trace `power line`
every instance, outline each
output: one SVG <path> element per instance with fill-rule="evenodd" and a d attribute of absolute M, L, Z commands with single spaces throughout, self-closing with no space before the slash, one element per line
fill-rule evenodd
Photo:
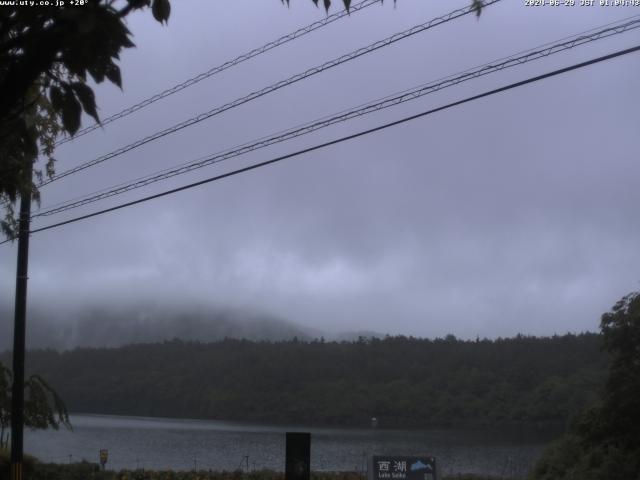
<path fill-rule="evenodd" d="M 461 73 L 408 90 L 394 96 L 388 96 L 352 110 L 348 110 L 285 131 L 274 135 L 256 140 L 213 155 L 206 156 L 174 168 L 168 169 L 85 196 L 78 199 L 60 203 L 33 215 L 32 218 L 47 216 L 73 209 L 136 189 L 179 175 L 233 158 L 263 148 L 313 132 L 337 123 L 343 122 L 422 97 L 426 95 L 461 83 L 466 81 L 542 58 L 598 40 L 623 33 L 640 27 L 640 19 L 636 15 L 633 20 L 596 31 L 592 29 L 589 35 L 577 34 L 562 43 L 548 43 L 546 48 L 532 49 L 518 55 L 488 63 L 475 69 L 469 69 Z"/>
<path fill-rule="evenodd" d="M 455 10 L 443 16 L 437 17 L 424 23 L 415 26 L 369 45 L 297 74 L 257 91 L 179 123 L 173 126 L 150 135 L 142 139 L 54 176 L 42 182 L 38 186 L 40 187 L 123 154 L 148 143 L 200 122 L 214 116 L 312 76 L 387 46 L 421 32 L 477 11 L 473 4 L 466 7 Z M 485 7 L 498 2 L 502 0 L 485 0 L 482 5 Z"/>
<path fill-rule="evenodd" d="M 376 3 L 381 3 L 381 0 L 365 0 L 350 7 L 350 11 L 342 10 L 327 16 L 321 20 L 312 23 L 295 31 L 248 52 L 186 80 L 104 119 L 99 123 L 95 123 L 79 130 L 73 137 L 66 137 L 56 142 L 56 147 L 82 136 L 108 124 L 125 117 L 158 101 L 204 80 L 225 70 L 294 40 L 330 24 L 351 14 L 356 13 Z"/>
<path fill-rule="evenodd" d="M 282 133 L 260 139 L 211 156 L 205 156 L 172 169 L 167 169 L 81 197 L 54 205 L 47 210 L 38 213 L 33 217 L 46 216 L 81 206 L 135 189 L 234 157 L 315 131 L 328 126 L 399 104 L 471 79 L 513 66 L 522 64 L 587 43 L 640 27 L 640 18 L 621 25 L 610 27 L 588 35 L 568 37 L 572 40 L 559 44 L 544 44 L 552 46 L 541 50 L 532 49 L 517 57 L 506 57 L 507 61 L 496 64 L 499 60 L 486 64 L 475 70 L 469 69 L 456 76 L 450 76 L 441 81 L 423 85 L 403 92 L 399 95 L 386 97 L 381 101 L 371 102 L 353 110 L 345 110 L 337 114 L 287 130 Z"/>
<path fill-rule="evenodd" d="M 303 149 L 262 162 L 221 174 L 196 182 L 135 200 L 105 209 L 29 231 L 31 234 L 44 231 L 104 214 L 199 186 L 272 164 L 307 153 L 367 135 L 454 107 L 552 77 L 618 57 L 639 51 L 640 45 L 632 47 L 533 77 L 491 90 L 417 114 L 410 116 L 369 129 Z M 0 242 L 1 245 L 14 239 L 15 237 Z"/>

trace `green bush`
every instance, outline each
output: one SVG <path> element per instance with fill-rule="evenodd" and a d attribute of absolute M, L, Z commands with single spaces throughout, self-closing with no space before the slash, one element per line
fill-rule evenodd
<path fill-rule="evenodd" d="M 604 444 L 592 445 L 585 442 L 579 437 L 574 435 L 568 435 L 555 442 L 546 449 L 530 476 L 530 480 L 638 480 L 640 469 L 640 450 L 631 451 L 627 449 L 623 449 L 612 444 Z"/>
<path fill-rule="evenodd" d="M 0 479 L 8 479 L 10 472 L 10 454 L 9 450 L 4 449 L 0 449 Z M 30 479 L 36 466 L 37 460 L 33 457 L 28 455 L 24 455 L 23 467 L 25 475 L 28 475 Z"/>
<path fill-rule="evenodd" d="M 97 464 L 86 462 L 82 462 L 69 465 L 36 463 L 33 473 L 27 478 L 30 480 L 113 480 L 113 472 L 101 472 Z"/>

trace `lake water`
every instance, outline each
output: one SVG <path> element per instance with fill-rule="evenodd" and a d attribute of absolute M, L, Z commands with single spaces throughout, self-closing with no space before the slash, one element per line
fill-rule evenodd
<path fill-rule="evenodd" d="M 71 415 L 74 431 L 25 431 L 25 451 L 44 461 L 59 463 L 87 460 L 97 462 L 100 449 L 109 449 L 108 469 L 163 469 L 190 470 L 195 468 L 209 470 L 261 469 L 284 470 L 285 431 L 311 431 L 311 469 L 318 471 L 361 471 L 366 468 L 366 457 L 373 454 L 418 455 L 435 455 L 442 474 L 474 473 L 516 477 L 525 476 L 539 457 L 550 436 L 520 432 L 489 432 L 485 430 L 435 429 L 423 431 L 310 428 L 259 425 L 214 421 L 91 415 Z"/>

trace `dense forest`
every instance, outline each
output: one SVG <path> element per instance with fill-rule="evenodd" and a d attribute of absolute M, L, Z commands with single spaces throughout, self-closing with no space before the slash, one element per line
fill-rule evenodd
<path fill-rule="evenodd" d="M 46 378 L 66 402 L 71 412 L 200 418 L 270 422 L 365 426 L 374 415 L 382 427 L 415 427 L 439 424 L 554 423 L 562 426 L 598 396 L 606 375 L 608 358 L 601 350 L 601 335 L 588 333 L 540 338 L 519 336 L 509 339 L 462 341 L 452 336 L 434 340 L 399 337 L 361 339 L 355 342 L 293 341 L 271 343 L 229 339 L 214 343 L 173 341 L 108 349 L 85 348 L 62 352 L 47 350 L 29 351 L 27 369 Z M 10 361 L 6 352 L 0 358 L 6 365 Z"/>

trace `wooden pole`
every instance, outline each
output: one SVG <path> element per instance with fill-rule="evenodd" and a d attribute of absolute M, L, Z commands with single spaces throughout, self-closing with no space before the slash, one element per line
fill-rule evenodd
<path fill-rule="evenodd" d="M 16 283 L 13 359 L 13 378 L 11 408 L 11 463 L 10 476 L 11 480 L 23 480 L 23 438 L 24 416 L 24 387 L 25 365 L 25 344 L 28 270 L 29 237 L 31 205 L 31 190 L 22 192 L 20 202 L 18 248 Z M 30 162 L 29 170 L 27 178 L 31 179 L 32 165 Z"/>

